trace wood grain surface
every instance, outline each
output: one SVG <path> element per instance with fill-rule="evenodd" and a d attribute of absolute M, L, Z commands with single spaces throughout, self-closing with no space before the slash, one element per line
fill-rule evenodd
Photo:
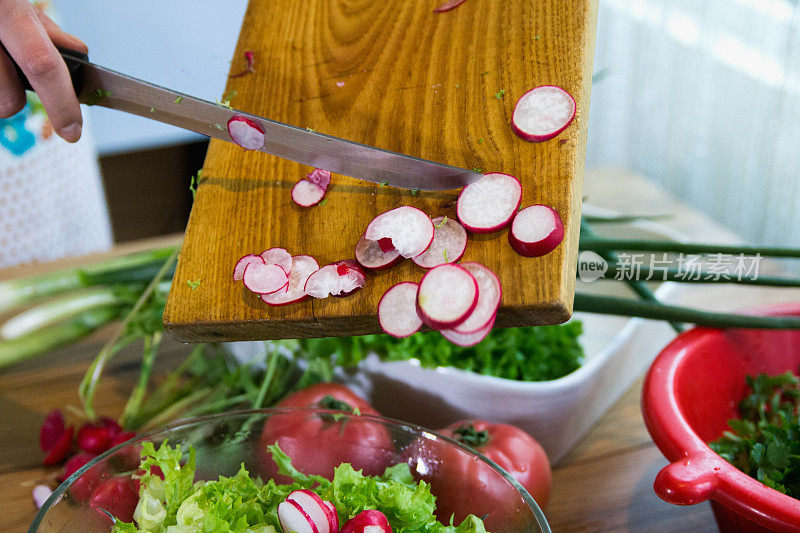
<path fill-rule="evenodd" d="M 251 0 L 230 71 L 236 73 L 244 67 L 243 52 L 254 51 L 256 73 L 229 79 L 227 91 L 237 91 L 231 105 L 244 111 L 383 148 L 467 168 L 505 172 L 519 177 L 523 184 L 523 205 L 543 203 L 557 207 L 568 231 L 564 243 L 547 257 L 528 259 L 516 255 L 508 245 L 506 232 L 471 237 L 464 260 L 479 261 L 499 273 L 504 289 L 498 326 L 560 323 L 571 315 L 597 0 L 471 0 L 449 13 L 432 13 L 438 0 Z M 353 257 L 355 244 L 374 215 L 406 203 L 421 208 L 431 216 L 454 216 L 457 191 L 419 194 L 335 175 L 324 205 L 301 209 L 291 202 L 290 189 L 310 168 L 259 152 L 248 152 L 230 143 L 211 141 L 164 320 L 165 326 L 176 338 L 187 341 L 281 338 L 362 334 L 379 331 L 375 308 L 382 293 L 395 282 L 419 279 L 424 272 L 409 261 L 368 279 L 366 288 L 347 298 L 328 298 L 273 309 L 230 279 L 233 266 L 240 256 L 278 246 L 292 253 L 313 255 L 321 265 Z M 561 85 L 576 98 L 578 112 L 573 124 L 556 139 L 542 143 L 526 143 L 514 135 L 509 122 L 516 101 L 527 89 L 546 84 Z M 185 281 L 201 279 L 200 287 L 192 291 Z"/>

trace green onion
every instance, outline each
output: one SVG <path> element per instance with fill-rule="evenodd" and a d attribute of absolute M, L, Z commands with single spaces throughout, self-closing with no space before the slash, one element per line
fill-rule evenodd
<path fill-rule="evenodd" d="M 689 254 L 731 254 L 758 255 L 771 257 L 800 258 L 800 249 L 784 247 L 767 247 L 756 245 L 734 245 L 699 243 L 686 243 L 670 241 L 633 240 L 604 238 L 593 236 L 581 236 L 579 246 L 580 250 L 589 250 L 597 252 L 612 251 L 641 252 L 667 252 Z"/>

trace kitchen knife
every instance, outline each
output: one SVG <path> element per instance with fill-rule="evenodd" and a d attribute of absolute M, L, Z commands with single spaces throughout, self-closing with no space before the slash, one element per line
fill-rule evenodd
<path fill-rule="evenodd" d="M 265 140 L 260 150 L 283 158 L 356 178 L 403 188 L 426 190 L 447 190 L 465 186 L 482 177 L 480 173 L 385 150 L 297 127 L 247 113 L 172 90 L 125 75 L 89 62 L 87 55 L 64 49 L 59 49 L 72 76 L 73 85 L 80 102 L 118 110 L 148 118 L 229 142 L 234 142 L 228 132 L 227 123 L 233 117 L 244 117 L 258 124 L 265 132 Z M 26 88 L 31 89 L 29 84 L 18 68 Z"/>

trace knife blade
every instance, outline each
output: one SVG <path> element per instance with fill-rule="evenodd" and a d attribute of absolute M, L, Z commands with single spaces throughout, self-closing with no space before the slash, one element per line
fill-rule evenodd
<path fill-rule="evenodd" d="M 233 143 L 227 128 L 228 121 L 235 116 L 245 117 L 259 125 L 265 133 L 265 140 L 260 150 L 282 158 L 356 178 L 407 189 L 432 190 L 447 190 L 463 187 L 481 178 L 480 173 L 374 147 L 264 118 L 150 83 L 92 63 L 83 54 L 61 49 L 61 53 L 69 67 L 79 101 L 129 113 L 172 125 L 210 137 Z"/>

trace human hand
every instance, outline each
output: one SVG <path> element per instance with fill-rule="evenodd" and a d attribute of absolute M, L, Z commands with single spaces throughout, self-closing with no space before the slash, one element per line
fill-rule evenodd
<path fill-rule="evenodd" d="M 65 32 L 37 7 L 24 0 L 0 0 L 0 42 L 5 48 L 4 52 L 0 47 L 0 118 L 8 118 L 21 110 L 26 102 L 26 96 L 11 57 L 25 74 L 45 108 L 50 122 L 57 134 L 67 141 L 75 142 L 81 137 L 82 123 L 81 111 L 66 65 L 55 46 L 87 53 L 87 47 L 80 39 Z"/>

